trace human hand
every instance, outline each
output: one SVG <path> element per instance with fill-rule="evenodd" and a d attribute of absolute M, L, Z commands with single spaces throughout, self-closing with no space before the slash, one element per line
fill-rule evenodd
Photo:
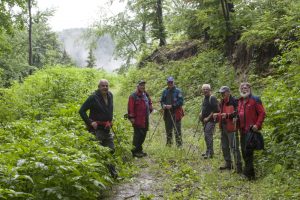
<path fill-rule="evenodd" d="M 167 109 L 171 109 L 172 107 L 172 105 L 165 105 L 166 110 Z"/>
<path fill-rule="evenodd" d="M 256 132 L 258 131 L 258 127 L 255 125 L 253 125 L 252 128 L 253 131 Z"/>
<path fill-rule="evenodd" d="M 209 118 L 207 117 L 205 118 L 204 118 L 203 122 L 204 120 L 204 124 L 205 123 L 209 121 Z"/>
<path fill-rule="evenodd" d="M 222 120 L 223 119 L 225 119 L 227 114 L 225 113 L 221 113 Z"/>
<path fill-rule="evenodd" d="M 96 131 L 98 124 L 97 126 L 97 122 L 92 122 L 91 125 Z"/>
<path fill-rule="evenodd" d="M 132 124 L 134 124 L 135 120 L 134 118 L 131 118 L 129 119 Z"/>
<path fill-rule="evenodd" d="M 216 121 L 217 117 L 218 117 L 219 113 L 214 113 L 213 116 L 214 121 Z"/>

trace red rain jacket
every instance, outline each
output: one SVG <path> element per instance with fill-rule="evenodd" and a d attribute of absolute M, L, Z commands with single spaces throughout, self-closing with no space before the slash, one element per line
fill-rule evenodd
<path fill-rule="evenodd" d="M 138 91 L 135 92 L 129 96 L 128 107 L 128 117 L 129 119 L 132 118 L 134 119 L 134 123 L 133 125 L 138 128 L 146 128 L 146 123 L 149 117 L 149 115 L 152 111 L 152 102 L 149 96 L 146 92 L 142 93 Z"/>
<path fill-rule="evenodd" d="M 247 133 L 250 129 L 251 126 L 256 125 L 260 131 L 261 128 L 266 114 L 260 98 L 252 95 L 251 94 L 245 103 L 244 102 L 244 98 L 242 97 L 239 99 L 238 104 L 239 125 L 239 127 L 242 132 L 243 133 Z"/>

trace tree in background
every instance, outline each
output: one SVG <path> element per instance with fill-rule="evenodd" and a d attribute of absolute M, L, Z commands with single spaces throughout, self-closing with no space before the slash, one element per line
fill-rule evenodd
<path fill-rule="evenodd" d="M 28 28 L 28 64 L 31 65 L 33 64 L 32 51 L 32 6 L 34 3 L 34 1 L 32 0 L 28 0 Z"/>
<path fill-rule="evenodd" d="M 166 34 L 165 27 L 163 19 L 163 5 L 164 1 L 160 0 L 135 0 L 131 1 L 128 1 L 125 10 L 112 17 L 101 16 L 101 20 L 98 21 L 95 26 L 97 30 L 96 29 L 96 33 L 99 37 L 105 34 L 110 34 L 114 40 L 116 44 L 115 55 L 126 59 L 126 63 L 124 67 L 127 68 L 131 65 L 133 61 L 139 60 L 138 56 L 146 49 L 151 49 L 152 46 L 162 46 L 166 44 Z"/>
<path fill-rule="evenodd" d="M 87 63 L 86 67 L 89 68 L 94 68 L 96 65 L 96 60 L 92 46 L 91 48 L 90 46 L 88 54 Z"/>
<path fill-rule="evenodd" d="M 1 75 L 0 81 L 1 86 L 7 87 L 11 85 L 12 81 L 16 80 L 20 81 L 35 70 L 42 68 L 47 65 L 53 65 L 60 64 L 73 65 L 73 62 L 64 55 L 62 44 L 59 42 L 57 34 L 52 31 L 51 30 L 48 24 L 48 19 L 53 15 L 53 11 L 47 10 L 42 12 L 38 12 L 32 16 L 32 65 L 29 65 L 28 60 L 29 55 L 28 30 L 26 29 L 22 29 L 18 27 L 14 27 L 12 35 L 5 31 L 0 32 L 0 63 Z"/>
<path fill-rule="evenodd" d="M 17 9 L 11 9 L 18 7 L 22 9 L 20 10 L 26 10 L 27 0 L 1 0 L 0 3 L 0 33 L 5 32 L 11 34 L 12 34 L 15 28 L 19 28 L 23 26 L 23 21 L 24 23 L 23 17 L 23 13 L 21 12 L 16 12 Z M 1 43 L 1 39 L 0 37 L 0 41 Z"/>

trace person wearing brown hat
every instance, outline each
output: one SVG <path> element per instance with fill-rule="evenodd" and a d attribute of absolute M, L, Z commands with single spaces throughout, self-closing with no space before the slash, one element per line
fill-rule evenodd
<path fill-rule="evenodd" d="M 133 128 L 134 128 L 133 143 L 134 148 L 132 149 L 132 153 L 133 157 L 137 157 L 140 158 L 148 155 L 142 151 L 144 150 L 142 146 L 145 140 L 149 125 L 149 116 L 152 111 L 152 102 L 150 97 L 146 91 L 145 90 L 145 86 L 146 82 L 143 80 L 138 81 L 138 82 L 136 91 L 132 93 L 129 97 L 128 104 L 128 118 L 132 124 Z"/>
<path fill-rule="evenodd" d="M 241 156 L 239 148 L 239 138 L 237 132 L 237 128 L 236 124 L 237 118 L 237 108 L 238 104 L 237 100 L 231 94 L 229 86 L 222 86 L 218 92 L 221 93 L 222 97 L 221 101 L 219 105 L 220 109 L 220 113 L 214 113 L 213 118 L 219 122 L 219 126 L 221 130 L 221 141 L 223 156 L 226 164 L 218 169 L 222 170 L 232 170 L 234 167 L 237 173 L 241 173 L 242 169 Z M 235 164 L 233 165 L 231 154 L 233 154 L 233 159 L 234 157 Z"/>

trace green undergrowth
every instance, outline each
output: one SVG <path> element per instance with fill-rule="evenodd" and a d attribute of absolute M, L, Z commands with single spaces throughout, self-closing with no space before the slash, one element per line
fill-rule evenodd
<path fill-rule="evenodd" d="M 116 117 L 114 121 L 114 131 L 116 135 L 116 152 L 114 156 L 109 153 L 109 149 L 101 146 L 92 134 L 88 133 L 78 113 L 81 104 L 97 87 L 99 79 L 105 78 L 110 80 L 110 85 L 113 89 L 117 82 L 115 77 L 104 72 L 90 69 L 66 68 L 61 66 L 41 70 L 30 76 L 22 83 L 15 83 L 10 89 L 1 89 L 0 104 L 0 116 L 1 120 L 0 133 L 0 189 L 0 199 L 96 199 L 116 181 L 110 175 L 107 168 L 107 164 L 115 164 L 121 177 L 125 177 L 132 173 L 130 164 L 131 156 L 130 151 L 131 145 L 129 133 L 131 128 L 122 118 Z"/>
<path fill-rule="evenodd" d="M 298 173 L 284 174 L 288 172 L 282 168 L 275 170 L 273 168 L 265 169 L 261 159 L 268 153 L 259 151 L 255 153 L 255 166 L 257 177 L 256 181 L 249 181 L 232 171 L 220 171 L 219 168 L 223 163 L 223 157 L 220 148 L 220 133 L 217 127 L 214 137 L 214 144 L 215 154 L 213 159 L 204 160 L 201 155 L 205 150 L 202 124 L 196 133 L 194 127 L 188 128 L 184 127 L 183 132 L 183 140 L 184 144 L 182 149 L 178 149 L 175 144 L 171 147 L 166 147 L 165 140 L 166 142 L 163 122 L 160 122 L 156 131 L 150 130 L 144 146 L 152 162 L 149 166 L 150 169 L 155 176 L 160 177 L 161 182 L 157 184 L 161 187 L 164 192 L 164 199 L 256 199 L 294 199 L 299 196 L 297 184 L 295 181 L 299 180 Z M 157 124 L 157 120 L 159 119 L 159 115 L 154 115 L 152 125 Z M 266 172 L 271 169 L 274 171 Z M 287 185 L 282 185 L 283 182 Z"/>

